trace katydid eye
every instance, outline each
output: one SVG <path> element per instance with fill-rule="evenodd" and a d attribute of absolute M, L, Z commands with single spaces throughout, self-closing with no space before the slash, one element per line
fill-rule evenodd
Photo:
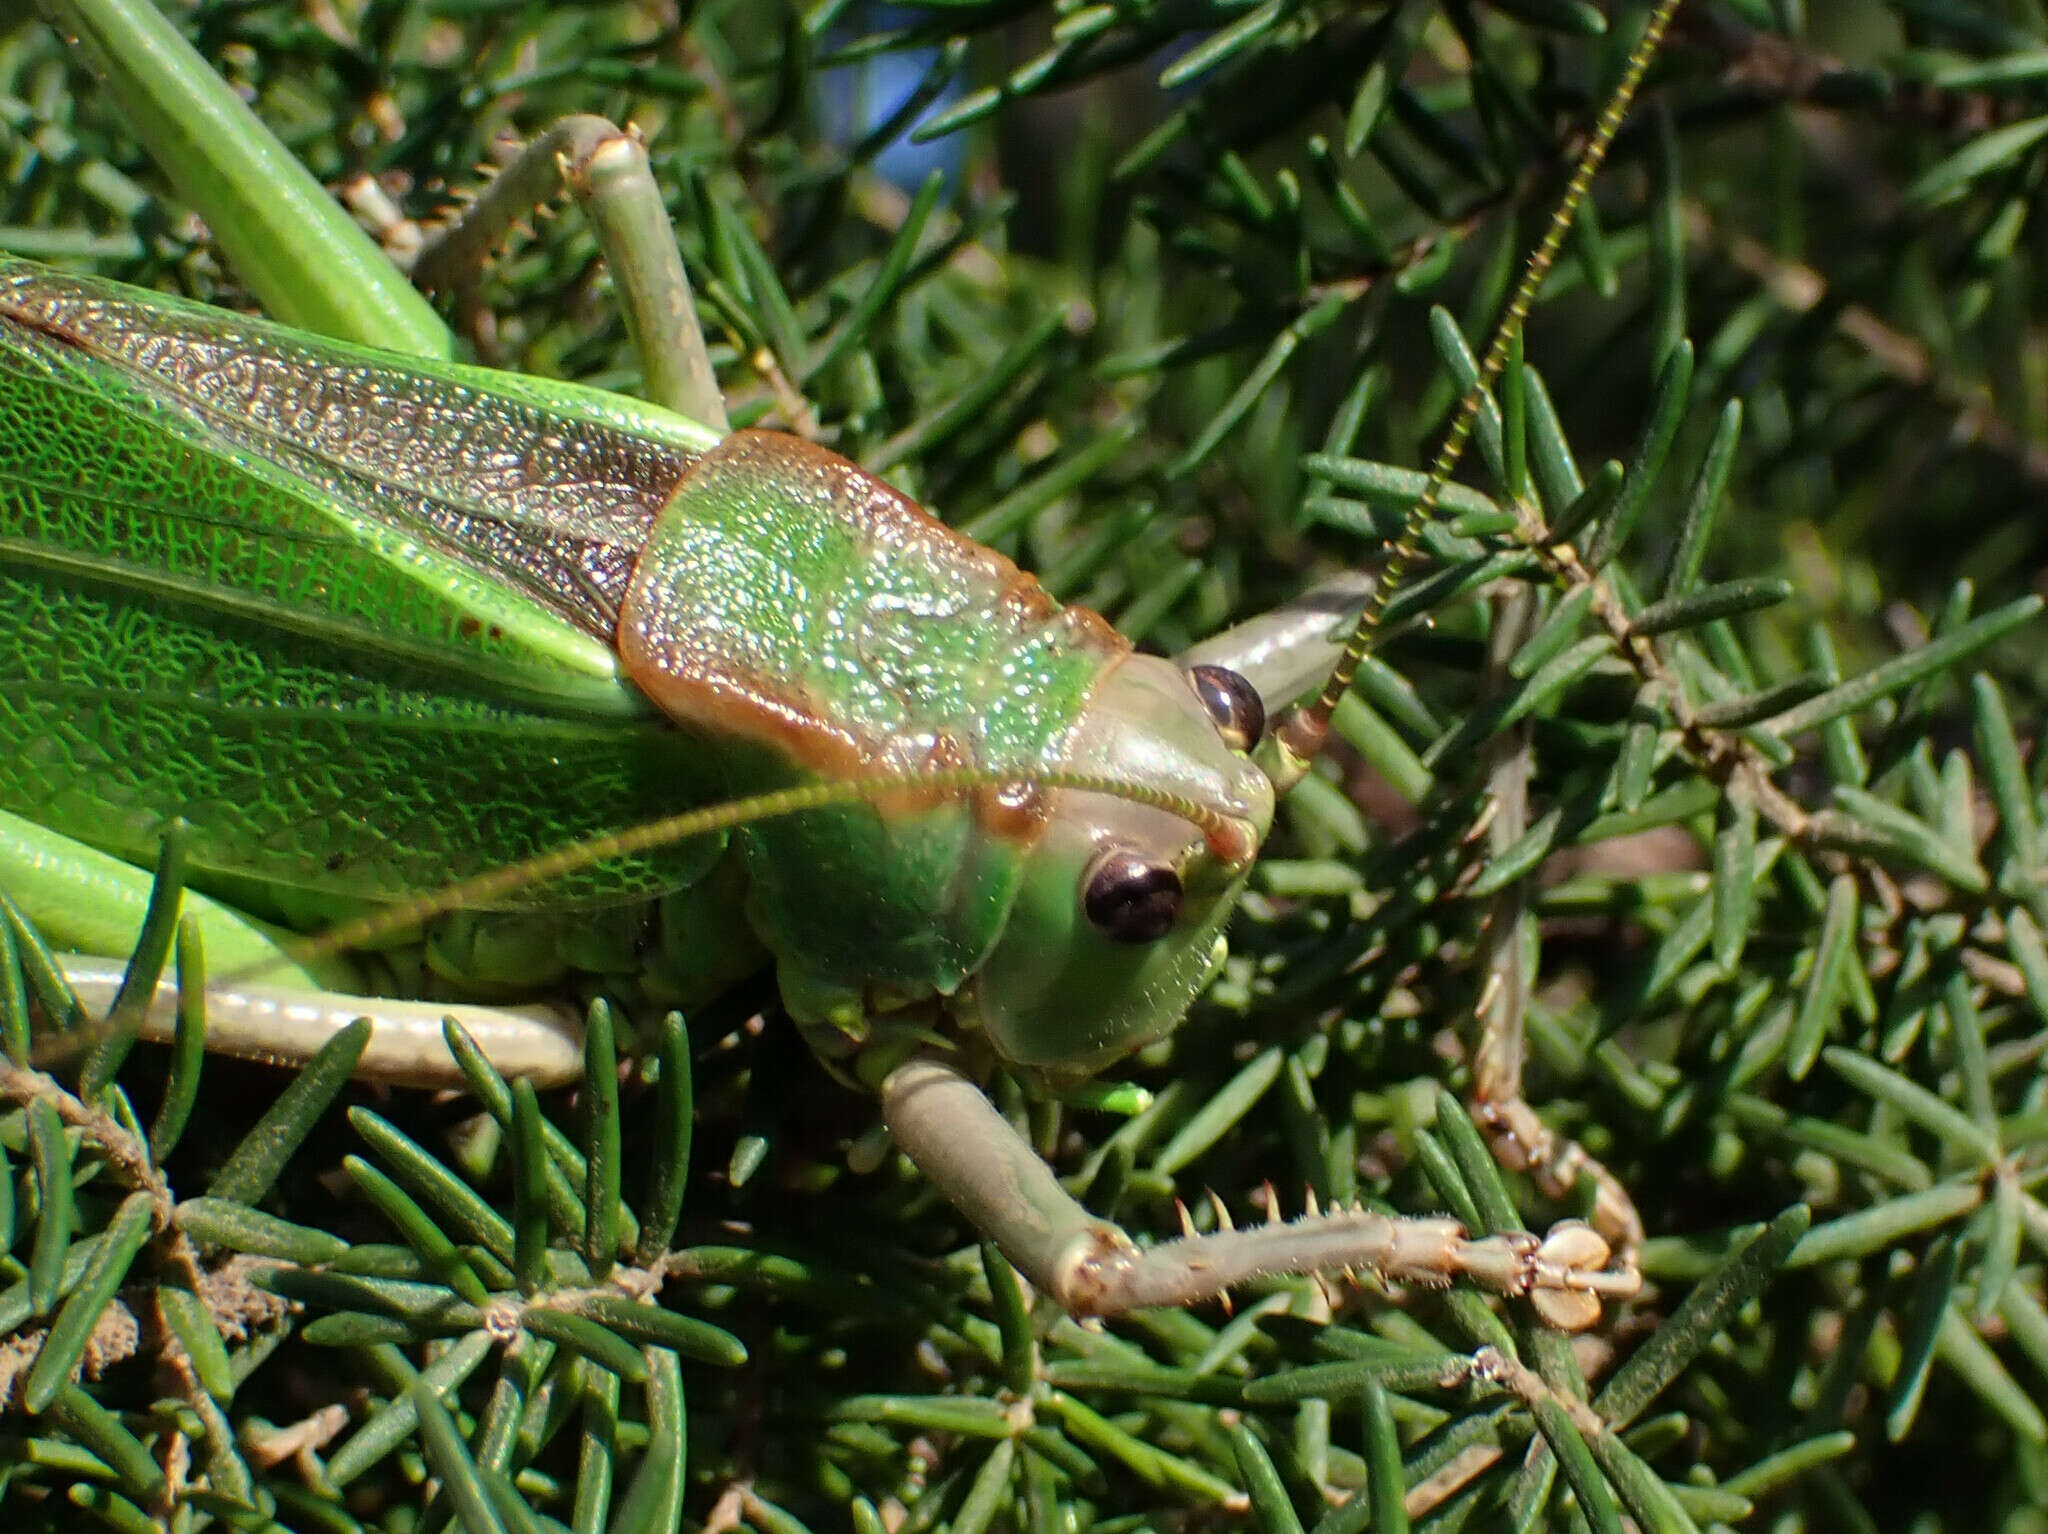
<path fill-rule="evenodd" d="M 1229 669 L 1213 665 L 1197 665 L 1188 671 L 1189 681 L 1226 745 L 1236 751 L 1250 751 L 1262 738 L 1265 728 L 1265 710 L 1258 693 L 1244 677 Z"/>
<path fill-rule="evenodd" d="M 1179 913 L 1183 892 L 1180 876 L 1173 867 L 1154 862 L 1126 849 L 1110 848 L 1096 858 L 1084 880 L 1083 909 L 1090 923 L 1111 941 L 1136 944 L 1153 942 L 1170 931 Z"/>

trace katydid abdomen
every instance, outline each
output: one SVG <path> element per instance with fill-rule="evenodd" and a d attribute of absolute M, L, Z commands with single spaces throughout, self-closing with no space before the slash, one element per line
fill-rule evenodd
<path fill-rule="evenodd" d="M 789 436 L 746 431 L 721 440 L 684 419 L 592 391 L 380 354 L 12 262 L 0 271 L 0 509 L 4 509 L 4 806 L 130 859 L 147 859 L 171 816 L 193 824 L 193 866 L 204 877 L 388 902 L 678 807 L 823 778 L 974 768 L 990 774 L 983 792 L 837 807 L 736 830 L 751 926 L 773 955 L 798 1020 L 851 1031 L 875 1008 L 952 997 L 1014 1062 L 1085 1070 L 1174 1024 L 1212 967 L 1217 933 L 1270 814 L 1271 788 L 1180 671 L 1130 649 L 1094 614 L 1060 607 L 1008 560 L 959 536 L 847 461 Z M 524 903 L 586 908 L 700 886 L 723 852 L 703 839 L 525 892 Z M 1210 812 L 1207 830 L 1170 811 L 1033 784 L 1064 769 L 1132 779 Z M 1130 924 L 1129 901 L 1158 905 L 1170 883 L 1171 911 Z M 729 894 L 682 919 L 733 922 Z"/>

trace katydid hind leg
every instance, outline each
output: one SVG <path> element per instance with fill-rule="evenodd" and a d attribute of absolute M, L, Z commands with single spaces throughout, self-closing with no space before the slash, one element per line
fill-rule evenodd
<path fill-rule="evenodd" d="M 1185 1305 L 1216 1297 L 1244 1281 L 1268 1275 L 1371 1272 L 1391 1282 L 1440 1286 L 1462 1279 L 1507 1295 L 1528 1296 L 1543 1320 L 1569 1330 L 1597 1321 L 1603 1300 L 1628 1298 L 1640 1285 L 1633 1270 L 1609 1271 L 1607 1244 L 1580 1222 L 1566 1221 L 1544 1238 L 1520 1232 L 1473 1240 L 1454 1220 L 1394 1218 L 1360 1210 L 1318 1211 L 1301 1220 L 1199 1234 L 1141 1249 L 1117 1227 L 1092 1215 L 1062 1188 L 1048 1166 L 968 1078 L 939 1058 L 923 1054 L 897 1067 L 882 1084 L 883 1115 L 898 1145 L 963 1214 L 994 1241 L 1024 1276 L 1073 1315 L 1107 1316 L 1142 1308 Z"/>
<path fill-rule="evenodd" d="M 666 207 L 640 140 L 602 117 L 578 115 L 563 119 L 519 151 L 447 228 L 430 240 L 413 266 L 413 278 L 426 289 L 452 291 L 466 310 L 475 308 L 474 283 L 487 258 L 524 219 L 566 187 L 590 220 L 610 271 L 625 323 L 644 372 L 646 394 L 653 401 L 721 432 L 729 425 Z"/>

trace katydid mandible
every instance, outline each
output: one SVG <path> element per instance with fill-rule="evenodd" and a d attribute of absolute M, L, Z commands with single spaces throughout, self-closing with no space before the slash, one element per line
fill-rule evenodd
<path fill-rule="evenodd" d="M 1142 1249 L 1074 1201 L 974 1083 L 995 1062 L 1051 1088 L 1080 1080 L 1173 1028 L 1221 963 L 1222 932 L 1283 793 L 1315 754 L 1406 552 L 1400 550 L 1341 654 L 1330 619 L 1363 589 L 1350 581 L 1170 661 L 1138 654 L 1094 613 L 1058 605 L 1008 560 L 958 535 L 855 465 L 798 438 L 726 425 L 679 261 L 638 143 L 595 119 L 574 119 L 534 147 L 421 265 L 458 273 L 534 197 L 528 182 L 558 173 L 595 220 L 658 404 L 451 363 L 396 272 L 352 257 L 341 280 L 368 308 L 320 302 L 330 258 L 272 217 L 308 199 L 246 192 L 303 175 L 280 148 L 256 167 L 203 160 L 268 138 L 196 58 L 175 82 L 147 73 L 184 45 L 149 6 L 65 5 L 67 24 L 268 303 L 302 332 L 12 260 L 0 262 L 0 648 L 6 657 L 0 807 L 126 859 L 147 860 L 170 819 L 190 822 L 195 876 L 396 909 L 342 930 L 359 936 L 464 905 L 515 909 L 541 898 L 598 913 L 574 941 L 602 948 L 608 910 L 657 897 L 701 984 L 708 955 L 766 951 L 786 1009 L 830 1067 L 877 1090 L 896 1143 L 1034 1282 L 1079 1315 L 1193 1301 L 1259 1274 L 1366 1268 L 1408 1282 L 1469 1279 L 1532 1300 L 1554 1325 L 1588 1325 L 1636 1276 L 1589 1227 L 1470 1240 L 1455 1223 L 1343 1211 Z M 250 1048 L 289 1055 L 365 1008 L 380 1022 L 370 1068 L 398 1080 L 448 1080 L 438 1015 L 266 986 L 226 988 L 208 1004 Z M 541 1013 L 463 1014 L 508 1068 L 553 1081 L 576 1069 L 571 1036 Z M 1670 14 L 1662 5 L 1502 329 L 1517 322 Z M 1541 1126 L 1504 1103 L 1505 1127 L 1541 1160 Z M 234 132 L 173 130 L 200 97 Z M 27 893 L 32 913 L 64 934 L 77 909 Z M 610 830 L 719 800 L 635 840 Z M 276 960 L 258 930 L 224 967 Z M 362 241 L 342 219 L 320 241 Z"/>

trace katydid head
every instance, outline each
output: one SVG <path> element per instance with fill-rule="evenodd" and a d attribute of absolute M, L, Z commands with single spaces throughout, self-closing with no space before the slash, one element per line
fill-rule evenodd
<path fill-rule="evenodd" d="M 1048 820 L 1029 853 L 1015 900 L 997 942 L 953 1004 L 1006 1061 L 1051 1077 L 1085 1076 L 1173 1029 L 1224 958 L 1223 930 L 1271 823 L 1275 787 L 1250 755 L 1263 734 L 1263 709 L 1256 692 L 1233 672 L 1212 665 L 1185 670 L 1156 657 L 1131 655 L 1105 676 L 1067 745 L 1063 766 L 1080 774 L 1143 785 L 1205 813 L 1199 822 L 1178 809 L 1100 793 L 1053 789 Z"/>
<path fill-rule="evenodd" d="M 1325 738 L 1318 709 L 1337 679 L 1380 582 L 1361 571 L 1324 581 L 1287 605 L 1204 640 L 1170 661 L 1133 655 L 1109 676 L 1075 735 L 1065 763 L 1078 771 L 1161 788 L 1180 803 L 1161 806 L 1112 795 L 1059 792 L 1052 821 L 1040 838 L 1001 938 L 955 1005 L 1007 1060 L 1051 1078 L 1084 1075 L 1171 1031 L 1218 970 L 1226 953 L 1223 932 L 1270 826 L 1275 803 L 1307 770 Z"/>

